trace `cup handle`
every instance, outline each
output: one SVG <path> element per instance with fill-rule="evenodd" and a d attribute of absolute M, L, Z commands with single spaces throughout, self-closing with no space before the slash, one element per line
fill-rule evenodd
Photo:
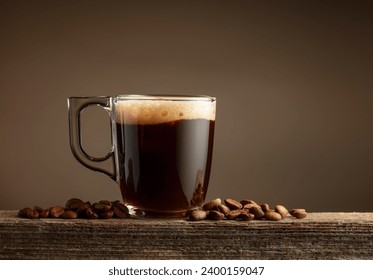
<path fill-rule="evenodd" d="M 70 146 L 72 152 L 76 159 L 83 165 L 88 168 L 105 174 L 115 181 L 116 177 L 114 153 L 114 148 L 113 144 L 107 155 L 103 157 L 94 157 L 88 154 L 84 149 L 82 145 L 81 128 L 81 121 L 80 119 L 82 111 L 89 106 L 99 106 L 105 109 L 110 115 L 112 114 L 111 109 L 112 101 L 111 97 L 101 96 L 96 97 L 71 97 L 67 99 L 68 106 L 69 122 Z M 112 132 L 112 122 L 110 122 L 111 130 Z M 108 169 L 114 170 L 111 173 Z"/>

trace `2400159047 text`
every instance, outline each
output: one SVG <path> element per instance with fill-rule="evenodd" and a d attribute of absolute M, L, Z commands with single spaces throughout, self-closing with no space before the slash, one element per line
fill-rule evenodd
<path fill-rule="evenodd" d="M 264 271 L 264 267 L 202 267 L 201 275 L 252 275 L 262 275 L 263 271 Z"/>

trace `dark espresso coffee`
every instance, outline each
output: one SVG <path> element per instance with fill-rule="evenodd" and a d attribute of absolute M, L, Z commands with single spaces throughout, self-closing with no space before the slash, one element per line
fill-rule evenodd
<path fill-rule="evenodd" d="M 151 105 L 147 106 L 138 104 L 140 109 L 133 105 L 117 112 L 116 127 L 117 158 L 119 179 L 118 179 L 124 203 L 132 208 L 141 210 L 145 216 L 167 216 L 184 215 L 186 210 L 197 207 L 204 202 L 208 186 L 210 174 L 212 157 L 215 120 L 215 108 L 201 113 L 197 104 L 191 107 L 185 105 L 179 106 Z"/>

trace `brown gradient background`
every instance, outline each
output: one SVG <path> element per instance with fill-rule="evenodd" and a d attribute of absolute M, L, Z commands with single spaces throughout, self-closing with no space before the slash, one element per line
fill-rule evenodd
<path fill-rule="evenodd" d="M 0 209 L 17 209 L 25 206 L 62 204 L 71 196 L 93 201 L 120 198 L 119 188 L 106 176 L 86 169 L 73 158 L 69 148 L 66 97 L 71 96 L 112 95 L 130 93 L 186 94 L 205 94 L 217 97 L 217 118 L 213 165 L 208 198 L 220 197 L 251 198 L 259 202 L 282 203 L 290 207 L 304 207 L 312 211 L 372 211 L 373 181 L 373 15 L 370 1 L 174 1 L 0 1 L 0 81 L 1 105 L 0 148 Z M 87 149 L 95 155 L 104 155 L 110 145 L 108 117 L 102 109 L 91 109 L 86 112 L 84 120 Z"/>

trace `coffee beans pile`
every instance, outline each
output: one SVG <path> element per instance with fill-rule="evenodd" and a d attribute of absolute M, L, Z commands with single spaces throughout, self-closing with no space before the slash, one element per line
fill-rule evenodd
<path fill-rule="evenodd" d="M 302 219 L 306 217 L 307 213 L 305 209 L 293 209 L 288 211 L 286 207 L 282 205 L 276 205 L 274 210 L 266 203 L 258 205 L 254 200 L 245 199 L 239 202 L 233 199 L 228 198 L 224 200 L 224 205 L 220 197 L 204 204 L 201 210 L 194 210 L 190 212 L 188 216 L 190 221 L 198 221 L 207 219 L 214 220 L 221 220 L 225 219 L 230 220 L 236 220 L 249 221 L 254 219 L 256 220 L 260 220 L 264 219 L 272 221 L 279 221 L 290 215 L 298 219 Z"/>
<path fill-rule="evenodd" d="M 20 210 L 19 209 L 18 216 L 24 218 L 34 219 L 39 218 L 53 218 L 74 219 L 78 218 L 97 219 L 124 218 L 129 217 L 129 213 L 128 209 L 124 204 L 119 201 L 113 201 L 103 200 L 96 202 L 92 204 L 88 201 L 84 203 L 81 199 L 75 198 L 71 198 L 66 202 L 65 207 L 59 206 L 55 206 L 44 209 L 44 208 L 36 206 L 32 208 L 27 207 Z"/>
<path fill-rule="evenodd" d="M 302 219 L 306 217 L 307 213 L 305 209 L 293 209 L 288 211 L 286 207 L 282 205 L 276 205 L 274 210 L 267 203 L 259 204 L 252 200 L 244 199 L 239 202 L 233 199 L 228 198 L 223 201 L 218 198 L 204 204 L 201 210 L 194 210 L 188 213 L 188 217 L 190 221 L 199 221 L 208 219 L 213 220 L 236 220 L 249 221 L 254 219 L 259 220 L 265 219 L 266 220 L 277 221 L 281 220 L 290 215 L 298 219 Z M 66 202 L 65 206 L 56 206 L 45 208 L 35 206 L 32 208 L 27 207 L 18 211 L 18 216 L 22 218 L 34 219 L 41 218 L 51 218 L 74 219 L 78 218 L 95 219 L 125 218 L 130 217 L 128 208 L 118 200 L 116 201 L 101 200 L 92 204 L 89 201 L 85 202 L 77 198 L 71 198 Z"/>

